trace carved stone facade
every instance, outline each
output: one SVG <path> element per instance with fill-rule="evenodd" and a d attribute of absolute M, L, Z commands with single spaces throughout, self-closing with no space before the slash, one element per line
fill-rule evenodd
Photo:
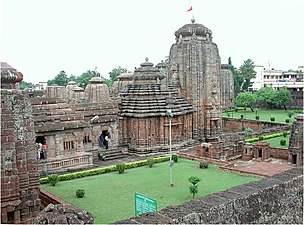
<path fill-rule="evenodd" d="M 90 84 L 86 87 L 86 92 L 72 81 L 65 87 L 54 85 L 47 87 L 47 97 L 33 98 L 31 100 L 33 108 L 33 116 L 35 123 L 36 143 L 45 143 L 47 147 L 47 157 L 44 156 L 39 162 L 39 170 L 45 174 L 74 169 L 93 167 L 93 160 L 97 159 L 98 153 L 101 149 L 99 141 L 100 135 L 109 132 L 111 136 L 109 143 L 112 148 L 118 145 L 118 107 L 116 102 L 109 100 L 109 90 L 103 83 L 103 79 L 99 77 L 93 77 Z"/>
<path fill-rule="evenodd" d="M 218 50 L 217 45 L 212 42 L 212 31 L 203 25 L 195 23 L 194 18 L 191 24 L 187 24 L 185 25 L 175 32 L 176 39 L 176 43 L 170 48 L 168 80 L 170 84 L 179 89 L 182 96 L 186 97 L 189 102 L 195 107 L 196 111 L 193 115 L 193 138 L 200 140 L 216 140 L 216 136 L 221 132 L 221 122 L 222 118 L 221 113 L 221 61 Z"/>
<path fill-rule="evenodd" d="M 181 97 L 175 89 L 169 88 L 165 85 L 161 84 L 161 80 L 165 77 L 152 63 L 150 63 L 146 57 L 146 62 L 142 63 L 140 68 L 136 69 L 132 76 L 133 84 L 129 84 L 120 92 L 119 99 L 120 121 L 120 144 L 125 144 L 129 146 L 129 150 L 139 153 L 147 153 L 155 151 L 165 150 L 169 148 L 169 118 L 166 113 L 170 109 L 173 115 L 172 122 L 172 133 L 173 147 L 177 148 L 192 141 L 192 115 L 194 109 L 185 99 Z"/>
<path fill-rule="evenodd" d="M 1 224 L 12 223 L 26 223 L 28 219 L 37 214 L 40 210 L 39 187 L 39 174 L 37 169 L 36 152 L 33 143 L 35 142 L 34 123 L 32 117 L 32 108 L 28 96 L 19 90 L 13 89 L 16 83 L 21 81 L 20 72 L 12 68 L 7 63 L 6 66 L 1 68 Z"/>
<path fill-rule="evenodd" d="M 304 114 L 299 114 L 301 115 L 296 116 L 296 120 L 293 124 L 291 129 L 291 133 L 290 137 L 288 153 L 288 160 L 289 162 L 298 166 L 304 165 L 303 164 L 303 126 Z"/>

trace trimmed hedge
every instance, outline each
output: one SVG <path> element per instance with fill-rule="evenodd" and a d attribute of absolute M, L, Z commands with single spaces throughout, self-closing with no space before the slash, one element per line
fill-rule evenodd
<path fill-rule="evenodd" d="M 256 138 L 254 138 L 246 139 L 245 142 L 250 143 L 256 142 L 260 140 L 261 138 L 262 137 L 264 138 L 262 140 L 270 139 L 275 137 L 279 137 L 284 135 L 284 133 L 290 134 L 290 131 L 285 132 L 279 133 L 267 135 L 258 137 Z"/>
<path fill-rule="evenodd" d="M 116 166 L 114 165 L 112 166 L 111 166 L 100 168 L 93 169 L 77 172 L 67 174 L 59 175 L 58 178 L 59 181 L 71 180 L 83 177 L 92 176 L 101 174 L 106 173 L 117 171 Z M 148 164 L 147 160 L 139 160 L 141 161 L 131 162 L 125 163 L 125 169 L 128 169 L 135 168 L 148 165 Z M 165 156 L 163 157 L 155 158 L 155 163 L 159 163 L 168 161 L 170 160 L 170 156 Z M 39 178 L 40 184 L 44 184 L 48 183 L 48 179 L 47 177 L 45 178 Z"/>

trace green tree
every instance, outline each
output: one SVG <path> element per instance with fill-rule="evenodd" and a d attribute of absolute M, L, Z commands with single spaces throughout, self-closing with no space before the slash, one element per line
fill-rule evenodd
<path fill-rule="evenodd" d="M 250 80 L 256 77 L 256 72 L 254 69 L 254 62 L 250 59 L 246 59 L 240 67 L 239 72 L 240 70 L 239 74 L 240 80 L 239 78 L 240 84 L 239 82 L 240 87 L 240 91 L 247 91 L 250 86 L 251 86 L 252 82 L 250 82 Z"/>
<path fill-rule="evenodd" d="M 20 90 L 27 90 L 28 88 L 33 86 L 34 85 L 30 82 L 22 81 L 19 83 L 19 86 Z"/>
<path fill-rule="evenodd" d="M 53 84 L 61 85 L 62 86 L 66 86 L 68 83 L 70 81 L 68 76 L 65 71 L 61 71 L 58 75 L 56 75 L 54 79 L 50 80 L 47 81 L 48 86 L 52 85 Z"/>
<path fill-rule="evenodd" d="M 248 107 L 250 108 L 253 113 L 254 111 L 252 106 L 255 102 L 256 104 L 257 97 L 255 93 L 247 92 L 242 92 L 240 93 L 239 93 L 235 101 L 237 106 L 240 107 Z"/>
<path fill-rule="evenodd" d="M 240 84 L 242 81 L 242 79 L 241 79 L 238 71 L 236 67 L 233 66 L 232 61 L 230 56 L 228 59 L 228 63 L 230 66 L 231 71 L 233 75 L 234 81 L 234 96 L 238 96 L 237 95 L 240 91 Z"/>
<path fill-rule="evenodd" d="M 269 107 L 272 108 L 272 97 L 274 94 L 275 90 L 270 87 L 264 87 L 260 89 L 257 92 L 257 100 L 261 101 L 267 104 L 268 104 Z"/>
<path fill-rule="evenodd" d="M 291 93 L 288 91 L 286 87 L 282 87 L 284 88 L 279 88 L 279 89 L 274 91 L 271 97 L 271 101 L 274 106 L 278 108 L 280 108 L 282 106 L 284 107 L 285 111 L 287 110 L 286 105 L 292 101 Z"/>
<path fill-rule="evenodd" d="M 126 71 L 126 69 L 119 66 L 120 67 L 117 67 L 111 70 L 113 71 L 109 72 L 110 81 L 109 85 L 110 84 L 111 87 L 112 85 L 114 82 L 115 81 L 116 81 L 118 76 L 125 71 Z"/>
<path fill-rule="evenodd" d="M 196 176 L 192 176 L 188 178 L 188 181 L 193 185 L 189 186 L 189 190 L 193 197 L 194 199 L 195 194 L 199 193 L 198 192 L 198 188 L 197 184 L 202 180 L 198 177 Z"/>
<path fill-rule="evenodd" d="M 88 70 L 88 71 L 83 73 L 79 76 L 77 76 L 75 81 L 77 82 L 78 86 L 83 87 L 81 88 L 85 88 L 90 82 L 89 80 L 96 76 L 100 76 L 99 72 L 93 71 Z"/>

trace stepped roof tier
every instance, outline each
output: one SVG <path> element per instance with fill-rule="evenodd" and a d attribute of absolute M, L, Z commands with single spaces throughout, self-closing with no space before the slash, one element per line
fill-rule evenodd
<path fill-rule="evenodd" d="M 171 109 L 173 115 L 184 115 L 195 111 L 193 107 L 187 102 L 185 98 L 181 97 L 176 89 L 168 87 L 165 85 L 158 82 L 165 77 L 161 74 L 159 70 L 153 66 L 153 63 L 148 62 L 148 58 L 146 58 L 146 62 L 142 63 L 140 68 L 136 69 L 132 76 L 135 82 L 132 84 L 126 86 L 120 93 L 120 102 L 119 100 L 120 114 L 121 116 L 134 117 L 149 117 L 166 116 L 167 109 Z"/>

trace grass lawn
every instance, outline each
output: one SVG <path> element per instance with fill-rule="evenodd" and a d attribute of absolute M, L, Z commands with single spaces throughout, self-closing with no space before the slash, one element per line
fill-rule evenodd
<path fill-rule="evenodd" d="M 258 115 L 260 116 L 259 120 L 264 121 L 270 121 L 270 117 L 275 117 L 275 122 L 279 122 L 284 123 L 286 119 L 290 119 L 290 124 L 291 123 L 296 120 L 294 118 L 294 117 L 301 113 L 298 113 L 294 112 L 294 115 L 290 118 L 288 116 L 287 112 L 284 110 L 277 110 L 279 109 L 273 110 L 269 110 L 265 109 L 257 108 L 254 109 L 254 112 L 251 112 L 250 108 L 246 108 L 246 110 L 238 110 L 238 112 L 223 112 L 223 117 L 237 118 L 241 118 L 241 115 L 244 115 L 244 118 L 247 119 L 251 119 L 255 120 L 255 116 Z M 256 111 L 257 109 L 257 113 L 256 115 Z"/>
<path fill-rule="evenodd" d="M 288 149 L 289 143 L 289 141 L 290 135 L 285 136 L 287 137 L 280 136 L 282 137 L 277 137 L 269 139 L 268 139 L 262 141 L 265 141 L 269 143 L 271 147 L 281 148 L 285 148 Z M 281 144 L 280 146 L 280 140 L 283 140 L 281 139 L 286 140 L 286 145 L 282 146 Z M 255 141 L 254 145 L 256 143 Z"/>
<path fill-rule="evenodd" d="M 41 188 L 50 192 L 70 203 L 88 211 L 94 215 L 96 223 L 102 224 L 107 223 L 112 223 L 116 221 L 129 218 L 134 216 L 134 196 L 135 192 L 141 193 L 157 200 L 157 206 L 158 210 L 170 205 L 177 205 L 192 199 L 189 189 L 190 184 L 187 179 L 191 176 L 196 176 L 200 177 L 202 181 L 198 184 L 198 194 L 195 198 L 216 192 L 222 191 L 231 187 L 250 182 L 260 180 L 260 178 L 220 171 L 217 165 L 209 165 L 209 169 L 198 169 L 198 162 L 183 159 L 179 159 L 179 161 L 173 165 L 173 179 L 174 187 L 170 187 L 169 182 L 169 162 L 155 164 L 152 169 L 147 166 L 126 170 L 124 174 L 119 174 L 116 172 L 99 175 L 72 180 L 59 182 L 55 186 L 41 185 Z M 76 198 L 75 191 L 80 188 L 85 189 L 85 197 L 81 199 Z"/>

